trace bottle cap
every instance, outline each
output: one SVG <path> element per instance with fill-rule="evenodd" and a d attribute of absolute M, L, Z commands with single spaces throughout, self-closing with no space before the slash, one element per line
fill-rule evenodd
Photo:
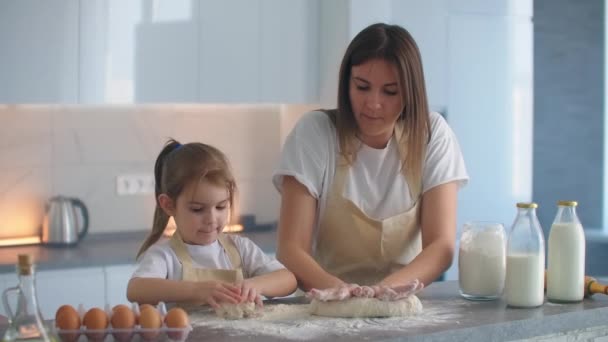
<path fill-rule="evenodd" d="M 558 205 L 561 206 L 575 207 L 579 204 L 575 201 L 568 201 L 560 200 L 559 202 L 558 200 Z"/>
<path fill-rule="evenodd" d="M 19 274 L 24 275 L 31 275 L 32 265 L 33 264 L 31 255 L 27 254 L 19 254 L 18 257 L 18 264 Z"/>
<path fill-rule="evenodd" d="M 539 206 L 536 203 L 532 202 L 520 202 L 516 204 L 517 208 L 536 208 Z"/>

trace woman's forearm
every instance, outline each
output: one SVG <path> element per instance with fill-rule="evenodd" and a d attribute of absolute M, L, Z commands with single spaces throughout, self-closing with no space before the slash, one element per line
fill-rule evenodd
<path fill-rule="evenodd" d="M 448 269 L 452 262 L 453 258 L 454 248 L 453 243 L 441 240 L 437 240 L 426 246 L 420 254 L 409 264 L 383 279 L 380 284 L 392 286 L 405 284 L 416 279 L 420 280 L 426 287 L 434 281 L 444 272 Z"/>
<path fill-rule="evenodd" d="M 251 278 L 252 282 L 259 291 L 261 295 L 268 297 L 280 297 L 289 295 L 294 292 L 297 287 L 296 277 L 286 269 L 282 269 L 269 273 Z"/>
<path fill-rule="evenodd" d="M 136 302 L 140 304 L 156 304 L 161 301 L 166 302 L 186 302 L 194 299 L 194 287 L 192 282 L 185 281 L 171 280 L 156 278 L 133 278 L 128 282 L 127 295 L 127 299 L 132 302 Z"/>
<path fill-rule="evenodd" d="M 277 254 L 278 259 L 289 269 L 295 274 L 299 282 L 299 286 L 304 290 L 309 290 L 312 288 L 322 289 L 334 287 L 344 283 L 340 279 L 326 272 L 312 257 L 309 253 L 296 246 L 285 245 L 280 247 Z"/>

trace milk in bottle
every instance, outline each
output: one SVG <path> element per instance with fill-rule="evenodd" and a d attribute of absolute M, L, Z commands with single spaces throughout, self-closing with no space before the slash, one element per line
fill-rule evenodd
<path fill-rule="evenodd" d="M 583 228 L 576 213 L 577 202 L 573 201 L 559 201 L 557 213 L 549 234 L 548 245 L 547 294 L 547 300 L 555 302 L 577 302 L 582 300 L 584 296 L 584 289 L 585 247 L 585 238 Z"/>
<path fill-rule="evenodd" d="M 517 215 L 510 233 L 507 246 L 506 278 L 505 283 L 505 297 L 507 305 L 514 307 L 536 307 L 542 305 L 544 300 L 544 274 L 545 258 L 544 239 L 542 230 L 536 215 L 537 203 L 517 203 Z"/>

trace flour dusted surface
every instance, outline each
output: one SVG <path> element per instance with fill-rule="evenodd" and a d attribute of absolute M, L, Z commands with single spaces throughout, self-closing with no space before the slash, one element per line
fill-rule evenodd
<path fill-rule="evenodd" d="M 315 340 L 320 339 L 327 340 L 329 336 L 338 336 L 342 337 L 359 336 L 363 333 L 372 333 L 395 332 L 403 334 L 414 329 L 431 329 L 439 325 L 456 322 L 462 319 L 462 308 L 472 304 L 459 300 L 455 301 L 443 301 L 423 300 L 424 310 L 418 314 L 406 317 L 376 318 L 336 318 L 322 317 L 310 315 L 310 306 L 306 304 L 295 304 L 291 305 L 283 304 L 265 305 L 262 316 L 248 319 L 234 320 L 228 320 L 217 317 L 212 310 L 194 312 L 190 314 L 191 324 L 196 327 L 221 330 L 229 336 L 266 336 L 282 340 Z"/>

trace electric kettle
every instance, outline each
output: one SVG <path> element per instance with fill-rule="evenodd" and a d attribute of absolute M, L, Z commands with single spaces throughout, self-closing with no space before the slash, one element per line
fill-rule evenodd
<path fill-rule="evenodd" d="M 47 244 L 53 246 L 69 246 L 77 243 L 88 233 L 89 219 L 89 215 L 88 210 L 83 201 L 77 198 L 73 198 L 61 196 L 57 196 L 50 199 L 46 207 L 46 213 L 42 227 L 41 240 L 43 244 Z M 80 211 L 82 221 L 80 221 L 76 210 Z"/>

